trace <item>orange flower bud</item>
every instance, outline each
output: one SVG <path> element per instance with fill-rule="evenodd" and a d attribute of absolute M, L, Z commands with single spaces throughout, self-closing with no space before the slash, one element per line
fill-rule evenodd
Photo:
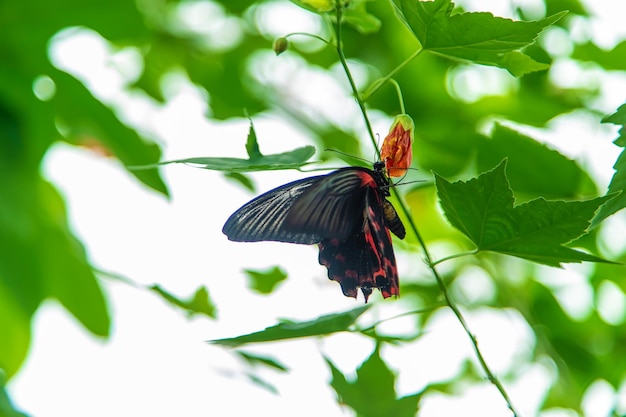
<path fill-rule="evenodd" d="M 398 177 L 404 175 L 411 164 L 412 158 L 412 144 L 414 136 L 414 123 L 410 116 L 406 114 L 401 114 L 395 117 L 388 134 L 384 140 L 381 151 L 381 160 L 385 162 L 388 176 L 393 177 Z"/>

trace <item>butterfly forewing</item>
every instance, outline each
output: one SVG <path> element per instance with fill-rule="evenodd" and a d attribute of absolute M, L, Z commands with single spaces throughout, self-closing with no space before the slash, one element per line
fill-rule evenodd
<path fill-rule="evenodd" d="M 307 178 L 284 185 L 259 196 L 243 206 L 229 218 L 223 228 L 223 232 L 230 240 L 250 242 L 257 241 L 275 241 L 306 244 L 318 243 L 324 238 L 332 237 L 344 240 L 360 225 L 365 189 L 375 181 L 369 169 L 355 167 L 337 170 L 327 175 Z"/>
<path fill-rule="evenodd" d="M 361 226 L 365 192 L 375 181 L 370 170 L 358 168 L 346 168 L 334 172 L 312 185 L 293 205 L 285 221 L 289 227 L 326 238 L 335 238 L 344 240 L 354 233 L 355 229 Z"/>
<path fill-rule="evenodd" d="M 285 224 L 285 219 L 289 213 L 292 206 L 310 187 L 325 176 L 316 176 L 289 183 L 263 194 L 247 203 L 230 216 L 221 231 L 232 241 L 252 242 L 259 241 L 276 241 L 292 243 L 311 244 L 319 242 L 322 237 L 313 233 L 308 233 L 291 227 Z"/>

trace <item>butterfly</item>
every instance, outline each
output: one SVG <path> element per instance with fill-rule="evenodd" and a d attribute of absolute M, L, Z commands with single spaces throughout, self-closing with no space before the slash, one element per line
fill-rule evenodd
<path fill-rule="evenodd" d="M 232 241 L 248 242 L 269 241 L 319 245 L 319 263 L 327 268 L 329 279 L 339 282 L 344 295 L 356 298 L 359 287 L 367 301 L 374 288 L 378 288 L 385 298 L 399 294 L 398 273 L 389 230 L 402 240 L 405 236 L 406 231 L 392 204 L 388 201 L 390 182 L 384 171 L 385 162 L 376 162 L 372 169 L 361 167 L 345 167 L 325 175 L 310 177 L 291 182 L 262 194 L 244 205 L 231 215 L 223 227 L 223 233 Z"/>

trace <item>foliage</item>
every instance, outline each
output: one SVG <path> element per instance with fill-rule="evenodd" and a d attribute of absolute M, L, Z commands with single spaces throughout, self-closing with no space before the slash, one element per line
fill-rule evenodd
<path fill-rule="evenodd" d="M 532 363 L 548 358 L 558 374 L 542 406 L 581 410 L 581 399 L 593 380 L 604 379 L 616 389 L 624 389 L 624 328 L 605 321 L 597 304 L 587 317 L 577 320 L 569 315 L 552 287 L 541 279 L 544 264 L 554 267 L 571 262 L 596 262 L 586 278 L 596 300 L 605 281 L 624 291 L 622 254 L 606 262 L 601 232 L 606 221 L 626 205 L 624 153 L 616 161 L 607 193 L 599 192 L 592 172 L 580 162 L 545 144 L 526 132 L 550 127 L 550 121 L 578 110 L 601 121 L 594 103 L 602 91 L 588 85 L 564 86 L 550 76 L 549 65 L 558 58 L 537 38 L 550 29 L 569 30 L 573 16 L 588 20 L 584 5 L 577 0 L 545 0 L 545 17 L 529 21 L 524 4 L 517 11 L 520 19 L 504 19 L 485 12 L 466 12 L 449 0 L 338 1 L 292 1 L 326 25 L 316 35 L 282 34 L 289 49 L 276 59 L 295 58 L 300 70 L 314 69 L 334 79 L 356 98 L 362 119 L 341 124 L 320 108 L 303 109 L 298 93 L 282 80 L 270 79 L 257 68 L 264 58 L 258 51 L 271 51 L 272 37 L 255 25 L 254 14 L 268 4 L 246 0 L 215 2 L 221 15 L 247 27 L 239 39 L 218 47 L 205 40 L 203 33 L 172 24 L 180 10 L 203 2 L 138 2 L 97 0 L 92 2 L 27 0 L 0 4 L 0 27 L 5 35 L 0 42 L 0 252 L 0 333 L 8 342 L 0 345 L 0 367 L 10 380 L 24 362 L 30 343 L 32 317 L 45 299 L 56 298 L 93 336 L 108 337 L 111 325 L 102 273 L 94 271 L 82 244 L 69 227 L 63 197 L 41 174 L 40 168 L 47 151 L 56 141 L 101 150 L 120 161 L 139 182 L 168 198 L 168 190 L 156 167 L 170 163 L 185 163 L 221 171 L 252 190 L 248 172 L 303 168 L 315 153 L 312 145 L 270 155 L 262 155 L 254 126 L 250 125 L 245 159 L 226 157 L 197 157 L 162 162 L 160 148 L 141 128 L 128 126 L 111 106 L 95 95 L 81 79 L 52 65 L 47 49 L 53 37 L 69 27 L 82 26 L 98 32 L 115 48 L 133 47 L 142 54 L 143 72 L 127 85 L 162 103 L 169 99 L 162 89 L 163 77 L 182 68 L 191 82 L 209 93 L 211 117 L 217 120 L 236 119 L 246 110 L 251 118 L 271 110 L 307 132 L 318 149 L 330 148 L 355 155 L 376 138 L 367 115 L 407 113 L 415 122 L 414 162 L 426 182 L 395 189 L 401 218 L 410 225 L 407 243 L 400 247 L 418 267 L 426 257 L 425 272 L 402 275 L 402 299 L 420 298 L 412 313 L 420 317 L 411 337 L 378 334 L 375 325 L 363 330 L 355 323 L 370 314 L 367 306 L 306 320 L 284 321 L 257 332 L 212 341 L 230 349 L 251 367 L 265 367 L 287 373 L 287 367 L 275 359 L 238 349 L 243 345 L 325 336 L 345 331 L 375 339 L 378 345 L 350 380 L 330 358 L 326 358 L 331 384 L 341 402 L 360 415 L 413 415 L 423 398 L 447 385 L 451 391 L 462 390 L 468 375 L 428 386 L 417 394 L 397 398 L 395 375 L 386 362 L 384 346 L 416 343 L 443 301 L 456 314 L 477 354 L 477 374 L 486 375 L 516 414 L 503 383 L 492 374 L 462 313 L 479 307 L 457 295 L 464 267 L 478 266 L 497 290 L 482 306 L 518 311 L 533 330 L 536 343 Z M 499 93 L 483 93 L 468 101 L 456 83 L 458 74 L 479 65 L 504 69 L 506 84 Z M 570 59 L 594 64 L 606 71 L 624 71 L 624 42 L 609 52 L 588 41 L 571 44 Z M 186 313 L 216 319 L 216 307 L 205 286 L 186 301 L 156 285 L 144 287 Z M 247 271 L 256 280 L 251 289 L 270 296 L 274 286 L 286 276 L 278 269 L 267 274 Z M 601 120 L 622 127 L 614 145 L 625 147 L 626 104 Z M 435 261 L 428 250 L 441 241 L 471 248 L 469 253 L 451 253 Z M 0 415 L 18 415 L 5 391 L 3 380 L 0 395 Z M 504 254 L 529 260 L 516 280 L 507 278 L 513 259 Z M 355 82 L 349 68 L 364 63 L 365 81 Z M 248 379 L 271 390 L 273 386 L 251 370 Z M 483 126 L 494 119 L 498 121 L 487 136 Z M 261 285 L 260 276 L 271 275 L 271 285 Z M 322 161 L 329 153 L 317 153 Z"/>
<path fill-rule="evenodd" d="M 357 370 L 357 378 L 353 381 L 349 381 L 335 365 L 327 359 L 328 366 L 330 367 L 332 376 L 331 385 L 337 393 L 341 402 L 349 406 L 356 411 L 357 415 L 365 417 L 379 417 L 388 416 L 409 417 L 415 415 L 420 395 L 418 394 L 396 398 L 395 385 L 395 375 L 381 358 L 378 346 L 371 355 Z"/>

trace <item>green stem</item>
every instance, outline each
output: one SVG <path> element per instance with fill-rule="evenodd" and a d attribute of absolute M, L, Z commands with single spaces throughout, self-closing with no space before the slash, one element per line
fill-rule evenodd
<path fill-rule="evenodd" d="M 424 50 L 421 46 L 416 52 L 411 55 L 401 63 L 393 70 L 386 76 L 382 78 L 375 81 L 372 85 L 366 92 L 363 97 L 363 101 L 366 101 L 372 96 L 386 83 L 392 79 L 395 74 L 396 74 L 406 66 L 413 60 L 419 56 Z"/>
<path fill-rule="evenodd" d="M 285 39 L 289 38 L 289 37 L 298 35 L 299 36 L 305 36 L 313 38 L 319 40 L 328 45 L 332 44 L 331 43 L 331 42 L 317 35 L 309 33 L 303 32 L 294 32 L 288 34 L 284 36 Z"/>
<path fill-rule="evenodd" d="M 389 83 L 390 82 L 395 86 L 398 97 L 400 108 L 400 113 L 402 114 L 406 114 L 406 112 L 402 93 L 401 88 L 399 84 L 396 80 L 392 79 L 389 79 Z"/>
<path fill-rule="evenodd" d="M 472 251 L 463 253 L 455 254 L 448 256 L 432 262 L 430 265 L 434 267 L 435 266 L 446 261 L 453 259 L 459 258 L 461 257 L 474 255 L 478 253 L 478 250 L 474 250 Z"/>
<path fill-rule="evenodd" d="M 335 27 L 336 45 L 337 52 L 342 66 L 347 77 L 353 93 L 364 119 L 365 124 L 372 143 L 378 158 L 380 158 L 380 153 L 376 139 L 364 105 L 364 101 L 360 97 L 359 93 L 347 63 L 342 47 L 342 32 L 341 27 L 342 23 L 343 9 L 342 7 L 337 7 L 337 22 Z"/>
<path fill-rule="evenodd" d="M 424 240 L 418 230 L 403 201 L 399 197 L 398 193 L 393 189 L 393 193 L 397 201 L 401 211 L 407 217 L 410 228 L 415 235 L 424 253 L 425 260 L 435 278 L 444 298 L 446 305 L 450 308 L 457 319 L 470 339 L 475 354 L 482 368 L 490 382 L 495 386 L 505 401 L 515 417 L 521 416 L 516 410 L 505 389 L 499 380 L 491 370 L 478 346 L 478 341 L 470 329 L 462 313 L 452 298 L 445 282 L 439 274 L 435 266 L 435 264 L 443 261 L 433 262 Z"/>
<path fill-rule="evenodd" d="M 493 373 L 486 362 L 479 348 L 476 338 L 472 333 L 463 315 L 458 307 L 451 297 L 445 281 L 441 277 L 438 272 L 427 249 L 426 244 L 418 230 L 403 201 L 399 197 L 394 188 L 393 193 L 397 200 L 401 211 L 409 221 L 409 225 L 416 237 L 423 251 L 427 263 L 433 274 L 444 297 L 446 303 L 462 326 L 465 332 L 470 339 L 476 356 L 482 368 L 490 382 L 496 387 L 515 417 L 520 417 L 519 413 L 515 409 L 506 391 L 500 381 Z M 393 71 L 374 85 L 364 98 L 360 95 L 349 69 L 342 47 L 341 26 L 343 11 L 342 7 L 337 7 L 337 23 L 335 27 L 336 45 L 338 55 L 364 119 L 370 137 L 379 158 L 380 154 L 364 104 L 365 100 L 370 97 L 383 85 L 390 80 L 399 71 L 414 59 L 422 53 L 422 47 L 394 69 Z"/>

